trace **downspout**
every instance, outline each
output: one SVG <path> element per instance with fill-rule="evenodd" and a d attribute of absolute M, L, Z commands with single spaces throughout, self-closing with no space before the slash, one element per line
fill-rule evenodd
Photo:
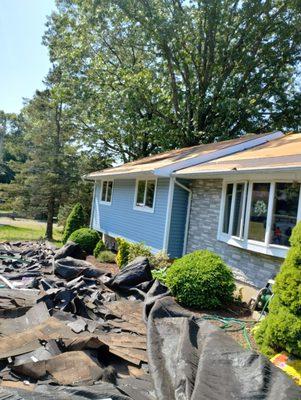
<path fill-rule="evenodd" d="M 167 213 L 165 227 L 163 245 L 163 251 L 167 253 L 168 249 L 171 220 L 172 209 L 174 192 L 175 178 L 171 176 L 170 180 L 168 196 L 167 209 Z"/>
<path fill-rule="evenodd" d="M 188 236 L 189 222 L 191 206 L 192 194 L 192 190 L 187 187 L 179 182 L 175 179 L 175 184 L 176 184 L 180 187 L 188 192 L 188 200 L 186 216 L 185 228 L 184 237 L 183 250 L 182 255 L 186 255 Z"/>
<path fill-rule="evenodd" d="M 94 213 L 95 199 L 96 185 L 96 181 L 94 181 L 93 193 L 92 204 L 91 212 L 90 217 L 90 228 L 92 228 L 93 222 Z"/>

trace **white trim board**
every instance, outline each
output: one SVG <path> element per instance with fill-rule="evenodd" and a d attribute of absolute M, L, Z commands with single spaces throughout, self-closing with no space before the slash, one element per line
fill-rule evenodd
<path fill-rule="evenodd" d="M 166 215 L 165 226 L 163 244 L 163 248 L 162 248 L 167 254 L 168 248 L 169 238 L 171 221 L 172 209 L 174 193 L 175 179 L 176 178 L 170 178 L 167 205 Z"/>

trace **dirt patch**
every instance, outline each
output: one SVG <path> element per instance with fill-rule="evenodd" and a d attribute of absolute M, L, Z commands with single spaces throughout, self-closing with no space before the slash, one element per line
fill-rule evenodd
<path fill-rule="evenodd" d="M 116 275 L 120 270 L 116 263 L 102 263 L 98 261 L 95 257 L 91 255 L 86 258 L 86 260 L 95 266 L 95 267 L 105 271 L 112 274 L 112 275 Z"/>

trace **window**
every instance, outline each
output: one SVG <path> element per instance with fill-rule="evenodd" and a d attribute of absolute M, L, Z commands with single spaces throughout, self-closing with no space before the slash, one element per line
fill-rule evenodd
<path fill-rule="evenodd" d="M 273 211 L 272 220 L 271 243 L 276 245 L 289 246 L 289 238 L 292 232 L 292 228 L 296 225 L 297 221 L 298 206 L 299 196 L 299 184 L 296 185 L 288 183 L 276 183 L 274 204 Z"/>
<path fill-rule="evenodd" d="M 233 184 L 228 184 L 227 187 L 225 203 L 224 219 L 223 226 L 223 232 L 228 233 L 229 233 L 229 229 L 230 217 L 232 201 L 233 191 Z"/>
<path fill-rule="evenodd" d="M 293 229 L 301 215 L 301 204 L 299 204 L 300 192 L 300 184 L 292 182 L 242 182 L 232 183 L 225 184 L 223 191 L 223 201 L 221 211 L 222 212 L 218 238 L 230 244 L 247 249 L 281 257 L 285 256 L 289 242 L 289 238 Z"/>
<path fill-rule="evenodd" d="M 139 180 L 137 181 L 136 190 L 136 195 L 134 208 L 137 209 L 147 211 L 153 211 L 156 187 L 156 180 Z"/>
<path fill-rule="evenodd" d="M 101 202 L 104 203 L 111 204 L 113 187 L 113 181 L 102 181 L 101 192 Z"/>
<path fill-rule="evenodd" d="M 237 183 L 235 197 L 234 207 L 233 222 L 232 235 L 238 237 L 242 237 L 243 232 L 243 228 L 242 219 L 244 210 L 244 206 L 245 186 L 247 186 L 243 183 Z"/>
<path fill-rule="evenodd" d="M 269 198 L 270 187 L 270 183 L 254 183 L 252 189 L 252 195 L 250 215 L 249 222 L 249 227 L 248 238 L 254 240 L 264 242 L 267 223 L 267 218 Z"/>

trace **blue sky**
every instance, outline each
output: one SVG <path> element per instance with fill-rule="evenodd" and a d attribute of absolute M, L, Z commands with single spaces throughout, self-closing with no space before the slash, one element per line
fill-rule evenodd
<path fill-rule="evenodd" d="M 46 16 L 51 14 L 51 11 L 55 9 L 55 0 L 0 0 L 0 106 L 0 110 L 7 112 L 18 112 L 22 107 L 23 102 L 22 98 L 30 98 L 34 94 L 35 90 L 43 88 L 42 81 L 49 69 L 50 65 L 47 48 L 41 44 L 42 38 L 45 28 Z"/>

